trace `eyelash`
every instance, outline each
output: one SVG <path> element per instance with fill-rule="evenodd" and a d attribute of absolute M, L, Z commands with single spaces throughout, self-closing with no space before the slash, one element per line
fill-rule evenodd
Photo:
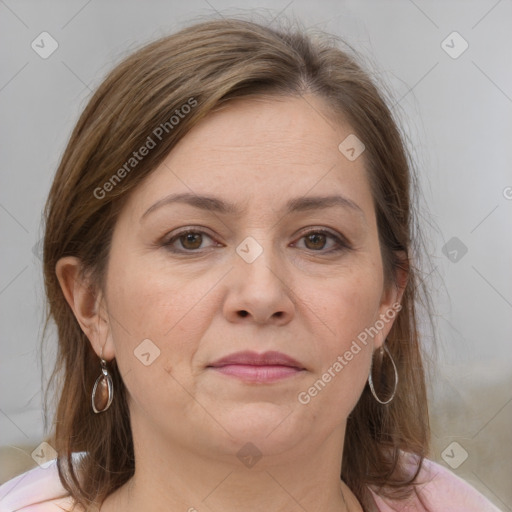
<path fill-rule="evenodd" d="M 352 250 L 352 248 L 348 242 L 344 237 L 339 236 L 328 230 L 322 229 L 313 229 L 302 234 L 299 240 L 301 240 L 311 234 L 323 234 L 335 241 L 336 247 L 327 251 L 323 250 L 305 249 L 313 253 L 322 253 L 326 254 Z M 205 235 L 212 240 L 212 237 L 205 232 L 199 229 L 193 229 L 189 228 L 176 234 L 162 244 L 168 250 L 173 253 L 180 254 L 196 254 L 200 252 L 200 249 L 190 250 L 192 249 L 176 249 L 172 247 L 173 243 L 182 237 L 188 234 L 196 234 Z"/>

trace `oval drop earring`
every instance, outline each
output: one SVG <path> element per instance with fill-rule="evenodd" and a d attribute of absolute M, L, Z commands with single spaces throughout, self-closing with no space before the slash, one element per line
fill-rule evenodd
<path fill-rule="evenodd" d="M 372 368 L 371 366 L 368 378 L 368 382 L 371 392 L 373 396 L 377 402 L 383 405 L 389 404 L 394 398 L 397 390 L 398 382 L 398 374 L 396 365 L 387 346 L 385 341 L 380 349 L 382 354 L 387 353 L 391 361 L 393 367 L 394 373 L 394 383 L 393 390 L 390 396 L 387 400 L 381 400 L 377 395 L 374 388 L 372 374 Z"/>
<path fill-rule="evenodd" d="M 92 408 L 95 413 L 100 413 L 106 411 L 111 405 L 113 398 L 113 382 L 110 373 L 108 372 L 107 363 L 101 355 L 100 359 L 101 367 L 101 373 L 96 380 L 93 389 L 91 398 Z"/>

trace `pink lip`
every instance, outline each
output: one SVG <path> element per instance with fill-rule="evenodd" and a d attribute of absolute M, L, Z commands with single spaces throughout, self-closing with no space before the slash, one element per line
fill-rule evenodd
<path fill-rule="evenodd" d="M 305 369 L 301 364 L 292 358 L 279 352 L 271 351 L 260 354 L 249 351 L 235 353 L 220 359 L 207 366 L 221 373 L 239 378 L 243 380 L 255 382 L 271 382 L 295 375 Z"/>

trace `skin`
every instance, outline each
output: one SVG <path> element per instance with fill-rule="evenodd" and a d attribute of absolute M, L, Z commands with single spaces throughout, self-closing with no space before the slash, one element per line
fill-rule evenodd
<path fill-rule="evenodd" d="M 96 353 L 107 360 L 116 359 L 128 391 L 136 461 L 135 477 L 105 500 L 100 510 L 219 511 L 362 510 L 354 495 L 339 479 L 346 419 L 360 397 L 370 370 L 372 351 L 380 347 L 394 322 L 389 321 L 308 404 L 298 401 L 298 393 L 308 390 L 352 343 L 360 332 L 371 326 L 401 298 L 406 276 L 397 276 L 402 285 L 386 287 L 371 192 L 362 156 L 350 162 L 337 147 L 352 131 L 347 123 L 329 121 L 323 101 L 311 95 L 302 97 L 239 99 L 208 116 L 180 141 L 164 161 L 133 193 L 115 225 L 105 290 L 88 288 L 89 282 L 78 280 L 79 261 L 72 256 L 59 260 L 56 270 L 63 292 Z M 270 383 L 247 383 L 205 367 L 216 359 L 241 350 L 278 350 L 300 361 L 306 369 L 291 377 Z M 146 210 L 168 194 L 180 192 L 214 196 L 246 209 L 240 214 L 213 213 L 180 203 L 159 207 L 140 220 Z M 357 204 L 362 212 L 338 206 L 286 214 L 282 209 L 288 199 L 333 194 L 341 195 Z M 145 338 L 161 350 L 159 356 L 147 367 L 133 353 Z M 255 239 L 264 251 L 249 264 L 235 250 L 248 237 Z M 236 454 L 249 441 L 263 456 L 254 466 L 246 467 Z M 348 239 L 351 248 L 333 252 L 336 239 L 304 236 L 321 228 Z M 201 239 L 175 238 L 171 246 L 183 252 L 177 255 L 163 244 L 187 226 L 205 233 Z"/>

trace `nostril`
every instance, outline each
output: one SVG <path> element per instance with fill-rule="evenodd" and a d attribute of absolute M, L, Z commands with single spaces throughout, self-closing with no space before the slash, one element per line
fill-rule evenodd
<path fill-rule="evenodd" d="M 240 316 L 245 317 L 248 315 L 248 312 L 244 310 L 243 310 L 239 312 Z"/>

